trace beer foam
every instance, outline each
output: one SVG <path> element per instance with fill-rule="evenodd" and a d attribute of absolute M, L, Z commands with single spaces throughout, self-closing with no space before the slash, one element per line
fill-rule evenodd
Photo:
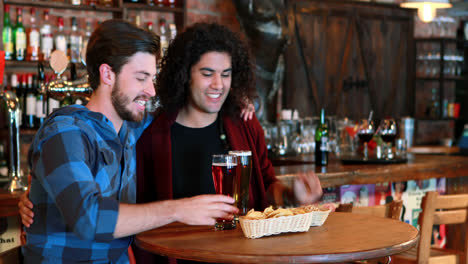
<path fill-rule="evenodd" d="M 237 166 L 237 163 L 231 163 L 227 162 L 229 163 L 212 163 L 212 166 L 227 167 Z"/>
<path fill-rule="evenodd" d="M 242 156 L 250 156 L 252 155 L 250 150 L 246 151 L 248 150 L 242 150 L 238 151 L 229 151 L 230 156 L 231 155 Z"/>

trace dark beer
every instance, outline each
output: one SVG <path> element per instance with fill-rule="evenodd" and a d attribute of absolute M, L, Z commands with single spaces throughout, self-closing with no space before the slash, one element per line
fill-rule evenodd
<path fill-rule="evenodd" d="M 237 160 L 236 156 L 228 155 L 213 155 L 212 169 L 212 173 L 216 194 L 221 194 L 233 197 L 234 193 L 235 183 L 236 176 Z M 216 219 L 216 223 L 215 228 L 219 230 L 232 229 L 236 227 L 236 225 L 233 219 L 224 219 L 220 218 Z"/>
<path fill-rule="evenodd" d="M 229 154 L 237 156 L 238 164 L 237 175 L 237 179 L 234 191 L 234 195 L 236 206 L 239 210 L 239 215 L 244 215 L 248 212 L 249 208 L 248 204 L 249 202 L 249 190 L 252 167 L 251 151 L 230 151 Z"/>

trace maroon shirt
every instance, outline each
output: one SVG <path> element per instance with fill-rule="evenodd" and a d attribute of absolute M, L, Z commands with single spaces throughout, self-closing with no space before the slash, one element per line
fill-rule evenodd
<path fill-rule="evenodd" d="M 178 114 L 171 114 L 163 113 L 158 116 L 146 130 L 140 138 L 137 144 L 137 202 L 140 203 L 171 199 L 172 197 L 172 164 L 171 141 L 171 127 L 175 120 Z M 264 132 L 259 122 L 256 117 L 249 121 L 245 122 L 240 119 L 233 119 L 227 116 L 223 116 L 223 124 L 231 150 L 252 150 L 252 174 L 249 193 L 250 193 L 249 208 L 254 208 L 257 210 L 262 210 L 269 205 L 266 195 L 266 191 L 271 184 L 278 180 L 275 176 L 273 167 L 267 156 L 267 150 L 264 139 Z"/>

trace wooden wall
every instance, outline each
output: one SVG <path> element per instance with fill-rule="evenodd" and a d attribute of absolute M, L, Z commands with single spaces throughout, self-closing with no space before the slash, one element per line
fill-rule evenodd
<path fill-rule="evenodd" d="M 320 108 L 324 107 L 328 115 L 347 116 L 355 119 L 366 117 L 372 108 L 377 119 L 387 116 L 397 117 L 414 114 L 414 63 L 413 12 L 394 5 L 344 1 L 297 0 L 289 2 L 288 11 L 289 30 L 294 33 L 286 53 L 286 63 L 285 82 L 283 90 L 283 108 L 297 108 L 302 116 L 318 115 Z"/>

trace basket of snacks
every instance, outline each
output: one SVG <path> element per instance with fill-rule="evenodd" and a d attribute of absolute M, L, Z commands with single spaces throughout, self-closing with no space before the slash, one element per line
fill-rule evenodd
<path fill-rule="evenodd" d="M 257 238 L 289 232 L 307 232 L 311 225 L 322 225 L 328 215 L 328 213 L 323 219 L 323 216 L 315 217 L 316 212 L 321 212 L 320 209 L 315 210 L 310 206 L 306 207 L 292 208 L 287 209 L 281 208 L 275 210 L 270 206 L 263 211 L 263 212 L 251 210 L 244 216 L 239 217 L 241 227 L 245 236 L 248 238 Z"/>
<path fill-rule="evenodd" d="M 319 226 L 323 225 L 328 216 L 331 211 L 331 209 L 329 208 L 313 206 L 314 205 L 310 205 L 303 207 L 306 210 L 312 212 L 312 217 L 311 226 Z"/>

